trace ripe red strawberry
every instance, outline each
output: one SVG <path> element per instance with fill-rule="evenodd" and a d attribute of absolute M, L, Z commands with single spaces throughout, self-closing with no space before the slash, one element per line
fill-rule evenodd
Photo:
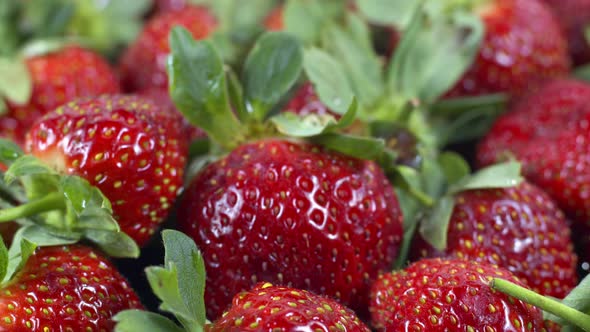
<path fill-rule="evenodd" d="M 8 114 L 0 116 L 0 135 L 14 140 L 22 146 L 27 131 L 38 118 L 67 102 L 75 98 L 97 96 L 103 94 L 112 94 L 120 92 L 119 83 L 114 71 L 104 59 L 94 52 L 75 46 L 69 46 L 58 51 L 32 57 L 26 60 L 32 81 L 32 95 L 28 103 L 21 105 L 8 102 Z"/>
<path fill-rule="evenodd" d="M 111 331 L 114 327 L 112 316 L 122 310 L 142 307 L 137 296 L 123 276 L 119 273 L 109 261 L 89 247 L 74 245 L 70 246 L 39 247 L 9 283 L 3 285 L 0 297 L 0 330 L 7 331 Z"/>
<path fill-rule="evenodd" d="M 452 97 L 470 95 L 478 95 L 490 93 L 505 92 L 518 95 L 525 93 L 545 81 L 552 78 L 567 75 L 569 68 L 569 59 L 567 51 L 567 41 L 550 9 L 538 0 L 489 0 L 478 6 L 476 11 L 483 21 L 485 26 L 485 37 L 476 60 L 471 68 L 447 95 Z"/>
<path fill-rule="evenodd" d="M 202 39 L 208 37 L 217 27 L 217 20 L 210 11 L 204 7 L 186 6 L 183 10 L 167 12 L 157 15 L 148 21 L 137 39 L 124 53 L 120 62 L 120 68 L 124 90 L 131 92 L 135 92 L 157 87 L 167 89 L 167 81 L 166 67 L 167 57 L 170 52 L 168 36 L 173 27 L 179 25 L 189 30 L 195 39 Z"/>
<path fill-rule="evenodd" d="M 570 55 L 573 56 L 574 64 L 579 65 L 590 62 L 590 44 L 585 36 L 585 30 L 590 24 L 590 0 L 544 0 L 553 10 L 557 18 L 567 33 L 568 38 Z"/>
<path fill-rule="evenodd" d="M 441 253 L 419 238 L 414 245 L 414 256 L 428 257 L 433 256 L 452 257 L 497 265 L 510 271 L 530 288 L 538 293 L 558 298 L 564 298 L 577 284 L 576 259 L 568 225 L 562 213 L 542 190 L 524 181 L 516 187 L 462 191 L 455 198 L 455 204 L 448 228 L 446 249 Z"/>
<path fill-rule="evenodd" d="M 574 237 L 582 236 L 587 233 L 590 208 L 587 204 L 589 182 L 586 173 L 590 151 L 586 143 L 590 138 L 587 126 L 590 120 L 590 109 L 588 105 L 590 98 L 590 85 L 572 80 L 559 80 L 546 85 L 535 94 L 523 99 L 497 121 L 478 147 L 477 160 L 480 165 L 488 165 L 508 155 L 512 155 L 522 162 L 524 175 L 532 182 L 543 188 L 574 223 Z M 578 253 L 585 258 L 590 258 L 590 252 L 585 245 Z"/>
<path fill-rule="evenodd" d="M 179 228 L 192 237 L 203 252 L 208 272 L 206 294 L 209 318 L 217 318 L 230 303 L 233 295 L 250 288 L 259 281 L 267 281 L 334 297 L 344 304 L 361 311 L 366 308 L 369 285 L 379 272 L 388 268 L 396 256 L 402 233 L 402 216 L 395 193 L 379 167 L 375 163 L 344 156 L 313 145 L 276 139 L 270 139 L 240 146 L 224 158 L 209 165 L 197 175 L 186 191 L 178 211 Z"/>
<path fill-rule="evenodd" d="M 285 287 L 275 286 L 269 283 L 261 283 L 249 291 L 240 293 L 234 297 L 232 305 L 229 309 L 221 318 L 204 329 L 209 332 L 238 330 L 243 331 L 293 331 L 303 328 L 315 331 L 349 331 L 353 332 L 370 331 L 368 327 L 364 325 L 352 311 L 333 300 L 313 294 L 307 291 Z"/>
<path fill-rule="evenodd" d="M 147 241 L 167 215 L 181 188 L 187 152 L 186 141 L 183 132 L 178 130 L 182 124 L 181 119 L 174 113 L 164 112 L 150 100 L 132 96 L 115 96 L 84 99 L 69 103 L 47 115 L 33 126 L 28 134 L 26 147 L 28 151 L 62 173 L 79 175 L 98 187 L 111 202 L 115 216 L 123 231 L 129 235 L 141 245 Z"/>
<path fill-rule="evenodd" d="M 517 278 L 507 270 L 492 265 L 460 260 L 444 260 L 438 259 L 427 259 L 414 263 L 404 270 L 382 275 L 372 287 L 370 308 L 373 326 L 380 331 L 543 331 L 543 318 L 540 310 L 521 301 L 512 299 L 502 293 L 492 290 L 488 284 L 494 278 L 502 278 L 520 284 Z"/>

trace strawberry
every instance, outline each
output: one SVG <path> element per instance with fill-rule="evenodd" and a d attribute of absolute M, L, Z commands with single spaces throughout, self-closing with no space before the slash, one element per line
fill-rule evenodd
<path fill-rule="evenodd" d="M 61 105 L 75 98 L 97 96 L 103 94 L 119 93 L 120 89 L 116 75 L 108 63 L 99 55 L 86 49 L 76 46 L 68 46 L 56 51 L 31 57 L 25 60 L 31 81 L 32 93 L 26 102 L 21 104 L 8 101 L 8 112 L 0 117 L 0 135 L 14 140 L 22 145 L 27 131 L 37 119 Z"/>
<path fill-rule="evenodd" d="M 454 259 L 446 260 L 435 258 L 422 260 L 411 265 L 404 270 L 381 275 L 372 287 L 370 309 L 373 326 L 379 331 L 541 331 L 543 327 L 543 318 L 540 310 L 519 300 L 515 300 L 506 295 L 491 289 L 488 283 L 495 278 L 503 278 L 520 284 L 517 278 L 507 270 L 488 264 Z"/>
<path fill-rule="evenodd" d="M 333 300 L 313 294 L 307 291 L 284 287 L 274 286 L 269 283 L 260 283 L 251 290 L 236 295 L 229 310 L 218 320 L 206 328 L 207 332 L 226 331 L 238 328 L 242 331 L 291 331 L 303 327 L 317 331 L 331 331 L 336 330 L 355 331 L 371 331 L 356 316 L 352 311 Z"/>
<path fill-rule="evenodd" d="M 590 62 L 590 45 L 588 40 L 585 35 L 585 31 L 590 24 L 590 0 L 544 0 L 553 10 L 557 18 L 567 33 L 569 45 L 569 51 L 575 65 L 581 65 Z"/>
<path fill-rule="evenodd" d="M 567 75 L 569 70 L 569 59 L 567 49 L 567 41 L 550 9 L 539 0 L 490 0 L 479 1 L 473 6 L 473 10 L 483 21 L 485 28 L 485 37 L 480 47 L 479 53 L 473 65 L 446 95 L 451 97 L 480 95 L 490 93 L 505 92 L 515 95 L 523 94 L 546 81 L 553 78 Z"/>
<path fill-rule="evenodd" d="M 100 97 L 83 99 L 68 103 L 40 119 L 31 129 L 28 134 L 26 147 L 28 151 L 61 173 L 81 176 L 100 189 L 112 203 L 115 217 L 123 230 L 141 245 L 144 245 L 167 215 L 179 192 L 182 188 L 182 183 L 187 151 L 185 136 L 178 129 L 182 124 L 181 119 L 174 113 L 164 112 L 154 103 L 149 100 L 134 96 L 107 95 Z"/>
<path fill-rule="evenodd" d="M 564 298 L 577 283 L 576 266 L 577 259 L 574 253 L 570 230 L 562 212 L 558 209 L 553 201 L 539 188 L 526 182 L 514 187 L 481 189 L 462 191 L 454 196 L 455 205 L 449 222 L 445 249 L 440 251 L 429 245 L 423 238 L 419 238 L 414 245 L 415 256 L 427 257 L 432 256 L 451 257 L 497 265 L 510 271 L 531 289 L 539 293 L 557 298 Z"/>
<path fill-rule="evenodd" d="M 586 174 L 587 162 L 590 155 L 586 142 L 589 138 L 587 127 L 590 120 L 590 109 L 587 105 L 590 98 L 590 85 L 572 80 L 559 80 L 546 85 L 536 93 L 520 101 L 508 112 L 499 118 L 486 136 L 480 143 L 477 150 L 477 161 L 480 166 L 491 164 L 507 156 L 513 156 L 523 164 L 523 173 L 528 180 L 544 189 L 575 224 L 586 224 L 590 214 L 590 210 L 586 204 L 589 184 Z"/>
<path fill-rule="evenodd" d="M 284 110 L 302 116 L 306 116 L 312 114 L 323 116 L 328 114 L 338 119 L 339 119 L 341 115 L 330 110 L 319 98 L 312 84 L 307 82 L 297 89 L 295 94 L 293 97 L 285 107 Z"/>
<path fill-rule="evenodd" d="M 388 268 L 396 255 L 401 236 L 402 215 L 396 196 L 380 168 L 373 162 L 342 156 L 313 145 L 277 140 L 265 140 L 240 146 L 223 159 L 209 165 L 199 173 L 187 189 L 178 209 L 178 227 L 193 238 L 203 251 L 208 271 L 207 282 L 208 314 L 216 318 L 230 302 L 233 295 L 263 280 L 332 296 L 356 309 L 362 309 L 367 300 L 368 287 L 379 271 Z M 290 236 L 293 232 L 302 236 Z"/>
<path fill-rule="evenodd" d="M 217 20 L 209 10 L 203 7 L 193 6 L 187 6 L 182 10 L 162 13 L 150 19 L 146 24 L 135 42 L 128 47 L 120 60 L 120 68 L 124 90 L 130 92 L 136 92 L 155 87 L 167 89 L 166 60 L 170 49 L 168 41 L 168 35 L 173 27 L 179 25 L 187 28 L 196 39 L 202 39 L 211 35 L 217 27 Z"/>
<path fill-rule="evenodd" d="M 105 257 L 89 247 L 78 245 L 63 246 L 39 247 L 32 254 L 17 273 L 2 284 L 2 295 L 0 295 L 0 330 L 7 331 L 110 331 L 114 328 L 113 315 L 125 309 L 143 308 L 138 297 L 125 279 Z M 4 254 L 7 259 L 9 254 L 4 247 Z"/>
<path fill-rule="evenodd" d="M 341 330 L 357 332 L 370 331 L 351 310 L 331 299 L 316 295 L 307 291 L 286 287 L 274 286 L 267 282 L 261 282 L 252 289 L 234 296 L 232 307 L 218 320 L 212 323 L 206 322 L 204 300 L 205 266 L 202 255 L 192 239 L 180 232 L 166 229 L 162 234 L 165 250 L 165 265 L 161 267 L 153 266 L 146 269 L 147 276 L 154 293 L 162 300 L 161 309 L 174 315 L 180 323 L 181 327 L 163 316 L 139 310 L 129 310 L 119 313 L 115 318 L 118 322 L 115 331 L 139 331 L 138 325 L 151 331 L 270 331 L 295 331 L 311 329 L 315 331 L 332 331 Z"/>

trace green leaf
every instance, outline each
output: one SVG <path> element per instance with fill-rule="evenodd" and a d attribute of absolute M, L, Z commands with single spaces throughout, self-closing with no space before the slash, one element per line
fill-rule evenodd
<path fill-rule="evenodd" d="M 8 270 L 9 258 L 8 250 L 3 240 L 0 237 L 0 280 L 4 280 Z"/>
<path fill-rule="evenodd" d="M 170 230 L 164 230 L 162 234 L 165 250 L 165 265 L 171 269 L 174 265 L 177 269 L 177 277 L 179 290 L 183 301 L 185 305 L 190 311 L 191 315 L 201 327 L 206 323 L 204 296 L 205 288 L 205 266 L 203 258 L 196 245 L 192 239 L 181 232 Z"/>
<path fill-rule="evenodd" d="M 312 141 L 334 151 L 336 151 L 346 155 L 361 159 L 370 160 L 375 160 L 381 157 L 385 149 L 385 144 L 384 140 L 375 138 L 355 136 L 351 135 L 334 133 L 328 133 L 319 136 L 313 137 Z"/>
<path fill-rule="evenodd" d="M 0 58 L 0 99 L 4 98 L 16 104 L 22 105 L 28 102 L 32 93 L 32 82 L 28 68 L 22 60 L 16 59 Z"/>
<path fill-rule="evenodd" d="M 353 89 L 355 97 L 357 97 L 362 108 L 368 107 L 376 103 L 382 96 L 384 92 L 384 88 L 381 62 L 374 50 L 366 48 L 364 43 L 359 41 L 358 35 L 354 34 L 335 25 L 327 25 L 323 38 L 323 42 L 332 55 L 334 55 L 344 67 L 345 72 Z"/>
<path fill-rule="evenodd" d="M 21 21 L 26 22 L 26 31 L 30 39 L 39 39 L 59 36 L 63 36 L 68 25 L 72 19 L 75 13 L 77 4 L 69 0 L 29 0 L 21 3 L 23 3 L 23 8 Z"/>
<path fill-rule="evenodd" d="M 448 184 L 452 185 L 458 182 L 470 174 L 471 170 L 469 164 L 465 160 L 465 159 L 458 154 L 453 152 L 444 152 L 439 156 L 438 160 L 439 164 L 443 171 Z"/>
<path fill-rule="evenodd" d="M 356 3 L 361 13 L 367 17 L 371 22 L 383 25 L 391 25 L 402 29 L 407 26 L 416 10 L 421 3 L 421 1 L 416 0 L 412 1 L 402 0 L 357 0 Z"/>
<path fill-rule="evenodd" d="M 435 115 L 442 115 L 446 116 L 459 115 L 463 114 L 467 112 L 471 112 L 475 109 L 484 108 L 505 108 L 510 97 L 504 93 L 497 93 L 495 94 L 490 94 L 478 96 L 473 96 L 445 99 L 436 102 L 431 109 L 431 113 Z"/>
<path fill-rule="evenodd" d="M 426 104 L 431 104 L 451 88 L 473 63 L 478 52 L 484 33 L 484 26 L 478 16 L 459 11 L 453 13 L 451 22 L 448 15 L 427 15 L 421 8 L 414 16 L 406 31 L 396 51 L 389 70 L 389 85 L 391 92 L 400 93 L 408 99 L 417 99 Z"/>
<path fill-rule="evenodd" d="M 476 189 L 499 188 L 513 187 L 519 185 L 524 179 L 521 174 L 521 164 L 515 161 L 510 161 L 504 163 L 493 165 L 480 170 L 471 176 L 465 178 L 457 183 L 449 189 L 449 194 L 455 194 L 463 191 Z"/>
<path fill-rule="evenodd" d="M 38 159 L 30 155 L 25 155 L 15 160 L 14 160 L 13 164 L 9 167 L 4 176 L 4 178 L 7 183 L 11 183 L 17 179 L 26 176 L 36 175 L 51 174 L 57 174 L 55 171 L 45 164 Z"/>
<path fill-rule="evenodd" d="M 21 148 L 15 143 L 9 140 L 0 138 L 0 163 L 5 164 L 3 165 L 9 166 L 16 160 L 24 154 Z"/>
<path fill-rule="evenodd" d="M 304 56 L 304 66 L 306 74 L 314 85 L 316 91 L 321 101 L 333 111 L 342 114 L 347 111 L 353 97 L 354 92 L 344 72 L 344 66 L 336 59 L 329 54 L 317 48 L 312 48 L 305 51 Z"/>
<path fill-rule="evenodd" d="M 341 15 L 345 10 L 345 1 L 339 0 L 287 0 L 283 13 L 284 19 L 285 31 L 297 37 L 303 43 L 307 45 L 312 45 L 319 42 L 325 23 L 334 19 Z"/>
<path fill-rule="evenodd" d="M 440 199 L 428 216 L 428 217 L 423 220 L 420 225 L 419 231 L 423 238 L 427 242 L 436 249 L 441 251 L 445 250 L 447 243 L 447 235 L 448 227 L 455 203 L 453 196 L 445 196 Z"/>
<path fill-rule="evenodd" d="M 285 95 L 293 86 L 301 74 L 303 63 L 303 50 L 298 40 L 289 34 L 282 32 L 268 32 L 260 38 L 248 56 L 245 63 L 244 74 L 245 96 L 249 103 L 251 116 L 255 120 L 262 121 L 268 113 Z"/>
<path fill-rule="evenodd" d="M 590 311 L 590 275 L 588 275 L 572 290 L 570 292 L 561 302 L 563 304 L 569 307 L 577 310 L 586 313 Z M 570 323 L 565 320 L 555 315 L 545 312 L 544 313 L 544 318 L 555 322 L 561 325 L 567 325 Z"/>
<path fill-rule="evenodd" d="M 233 113 L 229 105 L 227 87 L 223 62 L 211 42 L 206 40 L 197 42 L 187 30 L 181 27 L 175 27 L 170 36 L 171 54 L 168 61 L 168 70 L 170 94 L 176 106 L 191 123 L 205 130 L 211 139 L 223 147 L 230 149 L 245 135 L 245 130 Z"/>
<path fill-rule="evenodd" d="M 134 240 L 124 232 L 118 231 L 95 229 L 87 229 L 89 228 L 83 230 L 84 239 L 85 238 L 98 245 L 98 247 L 108 255 L 112 257 L 125 258 L 138 258 L 140 255 L 140 249 Z"/>
<path fill-rule="evenodd" d="M 230 103 L 234 109 L 240 121 L 244 122 L 248 121 L 249 117 L 250 116 L 246 107 L 246 102 L 244 94 L 244 90 L 239 79 L 235 73 L 231 68 L 228 68 L 227 71 L 228 90 L 230 101 Z"/>
<path fill-rule="evenodd" d="M 290 112 L 283 112 L 271 118 L 270 120 L 276 127 L 279 132 L 292 137 L 310 137 L 337 131 L 345 128 L 351 125 L 354 121 L 356 117 L 357 102 L 353 99 L 346 113 L 342 116 L 340 120 L 336 120 L 333 115 L 325 114 L 326 115 L 311 114 L 303 116 Z"/>
<path fill-rule="evenodd" d="M 113 320 L 117 323 L 114 330 L 116 332 L 182 332 L 186 330 L 180 328 L 171 320 L 161 315 L 147 311 L 137 310 L 126 310 L 114 315 Z"/>
<path fill-rule="evenodd" d="M 37 246 L 37 245 L 26 238 L 22 236 L 27 230 L 28 227 L 23 227 L 18 230 L 15 234 L 12 244 L 8 251 L 8 263 L 6 272 L 2 280 L 2 284 L 4 284 L 11 280 L 15 273 L 21 269 L 27 261 L 29 257 L 33 254 Z"/>

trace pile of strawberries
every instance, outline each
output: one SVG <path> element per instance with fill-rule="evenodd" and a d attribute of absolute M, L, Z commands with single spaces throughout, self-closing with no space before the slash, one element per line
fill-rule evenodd
<path fill-rule="evenodd" d="M 132 0 L 4 0 L 0 5 L 0 223 L 0 331 L 175 331 L 590 331 L 590 218 L 590 0 Z"/>

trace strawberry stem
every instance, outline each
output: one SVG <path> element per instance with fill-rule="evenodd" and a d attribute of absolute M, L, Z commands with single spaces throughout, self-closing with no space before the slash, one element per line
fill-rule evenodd
<path fill-rule="evenodd" d="M 572 324 L 581 328 L 585 331 L 590 331 L 590 316 L 550 298 L 543 296 L 523 287 L 502 279 L 494 278 L 490 283 L 490 287 L 501 292 L 523 301 L 564 319 Z"/>
<path fill-rule="evenodd" d="M 16 219 L 32 216 L 41 213 L 53 210 L 60 210 L 66 208 L 64 201 L 63 193 L 58 192 L 54 192 L 40 199 L 24 204 L 11 208 L 0 210 L 0 222 L 6 222 L 13 221 Z"/>

